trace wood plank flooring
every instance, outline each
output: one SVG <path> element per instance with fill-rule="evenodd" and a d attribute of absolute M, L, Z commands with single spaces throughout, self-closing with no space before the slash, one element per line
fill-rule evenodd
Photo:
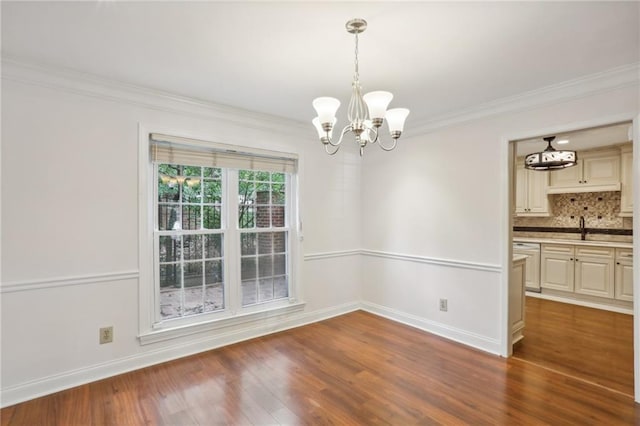
<path fill-rule="evenodd" d="M 560 372 L 587 380 L 629 395 L 633 397 L 633 316 L 607 311 L 531 297 L 527 297 L 525 313 L 525 338 L 514 347 L 514 357 L 538 364 Z"/>
<path fill-rule="evenodd" d="M 110 378 L 3 409 L 0 413 L 3 425 L 224 425 L 308 424 L 313 425 L 365 425 L 464 424 L 483 425 L 640 424 L 640 409 L 630 397 L 513 358 L 506 360 L 368 313 L 359 311 L 328 320 Z"/>

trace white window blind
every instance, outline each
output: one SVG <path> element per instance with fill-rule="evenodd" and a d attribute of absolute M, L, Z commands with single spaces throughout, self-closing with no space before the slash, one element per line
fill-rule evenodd
<path fill-rule="evenodd" d="M 179 164 L 206 167 L 222 167 L 226 168 L 280 172 L 295 173 L 297 169 L 297 155 L 253 148 L 241 147 L 194 139 L 158 134 L 150 134 L 150 158 L 156 163 Z"/>

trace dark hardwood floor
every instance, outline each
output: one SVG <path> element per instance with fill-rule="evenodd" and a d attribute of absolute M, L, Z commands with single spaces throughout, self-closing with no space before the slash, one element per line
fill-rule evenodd
<path fill-rule="evenodd" d="M 527 297 L 525 313 L 525 338 L 514 347 L 514 357 L 546 367 L 568 375 L 574 376 L 632 396 L 634 392 L 633 373 L 633 316 L 531 297 Z"/>
<path fill-rule="evenodd" d="M 191 425 L 350 424 L 374 425 L 457 424 L 487 425 L 564 424 L 588 425 L 640 424 L 640 410 L 631 397 L 513 358 L 506 360 L 368 313 L 359 311 L 328 320 L 110 378 L 2 409 L 2 425 L 132 425 L 144 424 Z"/>

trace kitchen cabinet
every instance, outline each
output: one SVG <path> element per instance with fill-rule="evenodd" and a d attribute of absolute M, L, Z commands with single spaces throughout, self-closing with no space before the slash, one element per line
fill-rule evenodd
<path fill-rule="evenodd" d="M 615 258 L 616 262 L 615 269 L 615 298 L 619 300 L 633 301 L 633 261 L 632 256 L 633 254 L 631 249 L 616 249 L 616 253 Z"/>
<path fill-rule="evenodd" d="M 512 333 L 512 344 L 514 344 L 523 338 L 523 330 L 525 326 L 525 288 L 526 266 L 526 255 L 514 255 L 511 278 L 509 285 L 509 317 Z"/>
<path fill-rule="evenodd" d="M 608 247 L 586 246 L 575 246 L 567 244 L 542 244 L 541 251 L 541 287 L 556 290 L 606 298 L 615 298 L 615 270 L 614 266 L 615 249 Z"/>
<path fill-rule="evenodd" d="M 527 291 L 540 292 L 540 244 L 532 243 L 513 242 L 513 255 L 526 255 L 526 269 L 525 286 Z"/>
<path fill-rule="evenodd" d="M 549 205 L 547 193 L 549 173 L 545 171 L 541 171 L 529 170 L 524 167 L 523 161 L 518 161 L 516 172 L 515 211 L 517 216 L 549 216 Z"/>
<path fill-rule="evenodd" d="M 631 217 L 633 214 L 633 179 L 632 175 L 633 163 L 633 153 L 631 144 L 624 146 L 621 150 L 621 197 L 620 216 L 624 216 Z"/>
<path fill-rule="evenodd" d="M 563 169 L 551 171 L 550 173 L 548 193 L 563 193 L 586 192 L 609 191 L 618 191 L 621 189 L 620 176 L 620 166 L 621 160 L 619 150 L 605 150 L 592 152 L 578 153 L 578 161 L 576 166 L 570 167 Z"/>
<path fill-rule="evenodd" d="M 615 249 L 602 247 L 575 247 L 575 280 L 574 289 L 576 293 L 609 298 L 614 298 L 614 257 Z"/>
<path fill-rule="evenodd" d="M 573 292 L 574 288 L 574 247 L 571 245 L 549 244 L 541 244 L 541 287 L 568 292 Z"/>

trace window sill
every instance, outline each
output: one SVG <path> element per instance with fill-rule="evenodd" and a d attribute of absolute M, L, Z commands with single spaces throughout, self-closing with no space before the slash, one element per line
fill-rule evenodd
<path fill-rule="evenodd" d="M 190 335 L 222 329 L 235 326 L 246 323 L 255 322 L 259 323 L 272 318 L 301 311 L 305 308 L 305 302 L 300 302 L 289 305 L 266 310 L 256 311 L 225 318 L 185 325 L 153 331 L 141 334 L 138 336 L 141 346 L 183 337 Z"/>

